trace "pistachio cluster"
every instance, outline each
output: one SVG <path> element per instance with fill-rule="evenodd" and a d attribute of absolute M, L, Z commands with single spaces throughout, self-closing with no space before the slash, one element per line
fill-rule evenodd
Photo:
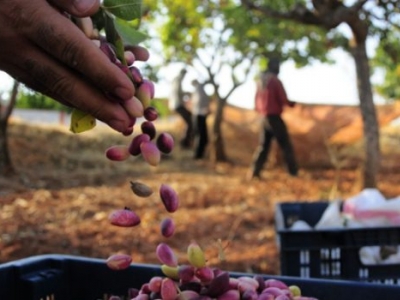
<path fill-rule="evenodd" d="M 139 288 L 131 288 L 127 291 L 128 299 L 135 300 L 236 300 L 317 300 L 316 298 L 303 296 L 301 290 L 298 286 L 294 285 L 289 286 L 280 280 L 274 279 L 265 279 L 260 275 L 251 276 L 247 275 L 232 277 L 229 273 L 218 268 L 214 268 L 207 266 L 204 253 L 197 243 L 193 242 L 187 247 L 187 257 L 190 264 L 183 264 L 179 265 L 177 257 L 169 246 L 164 243 L 160 243 L 156 250 L 157 256 L 161 263 L 161 269 L 165 276 L 154 276 L 146 283 Z M 122 257 L 115 257 L 114 263 L 124 267 L 129 266 L 129 262 Z M 113 295 L 107 300 L 120 300 L 123 298 Z"/>
<path fill-rule="evenodd" d="M 150 106 L 150 102 L 154 97 L 154 85 L 151 81 L 144 78 L 139 69 L 135 65 L 136 58 L 133 52 L 129 51 L 124 52 L 123 58 L 119 59 L 116 52 L 114 45 L 108 42 L 106 37 L 101 36 L 94 27 L 91 17 L 85 18 L 73 18 L 75 23 L 90 40 L 105 54 L 108 59 L 130 78 L 135 88 L 135 97 L 127 101 L 123 101 L 114 97 L 113 95 L 107 95 L 110 101 L 118 101 L 124 108 L 130 117 L 131 122 L 129 128 L 123 134 L 127 136 L 131 135 L 134 131 L 137 119 L 143 117 L 144 119 L 140 126 L 141 132 L 132 138 L 131 142 L 127 145 L 114 145 L 105 150 L 105 156 L 109 159 L 115 161 L 122 161 L 126 160 L 131 156 L 137 156 L 141 155 L 146 162 L 152 166 L 157 166 L 161 159 L 161 153 L 168 154 L 172 151 L 174 144 L 173 138 L 169 133 L 163 132 L 157 136 L 156 128 L 153 122 L 158 119 L 158 113 L 155 107 Z M 110 224 L 121 227 L 133 227 L 139 225 L 141 221 L 140 217 L 133 211 L 129 207 L 113 211 L 109 216 Z M 159 196 L 167 212 L 172 213 L 178 209 L 179 205 L 178 195 L 173 188 L 166 184 L 162 184 L 159 189 Z M 106 262 L 109 268 L 119 270 L 127 268 L 131 264 L 132 259 L 129 255 L 123 254 L 114 254 L 109 257 Z M 131 182 L 131 188 L 134 194 L 140 197 L 148 197 L 153 194 L 153 190 L 145 184 L 138 182 Z M 165 218 L 160 225 L 161 234 L 166 237 L 171 237 L 175 230 L 175 224 L 171 218 Z"/>

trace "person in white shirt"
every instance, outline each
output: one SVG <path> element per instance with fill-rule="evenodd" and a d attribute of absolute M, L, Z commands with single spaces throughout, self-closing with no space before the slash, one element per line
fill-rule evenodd
<path fill-rule="evenodd" d="M 208 139 L 207 117 L 210 112 L 210 97 L 206 93 L 204 89 L 204 84 L 203 84 L 196 80 L 193 80 L 192 83 L 195 89 L 193 93 L 191 98 L 192 104 L 192 112 L 194 121 L 195 151 L 194 159 L 200 159 L 204 158 L 205 151 L 209 140 Z"/>
<path fill-rule="evenodd" d="M 182 118 L 185 123 L 185 131 L 182 138 L 180 142 L 181 147 L 187 149 L 191 148 L 193 141 L 193 132 L 192 113 L 188 109 L 185 104 L 185 93 L 182 88 L 182 82 L 187 72 L 186 69 L 182 69 L 177 77 L 173 80 L 171 88 L 171 93 L 169 99 L 169 108 L 171 112 L 176 112 Z"/>

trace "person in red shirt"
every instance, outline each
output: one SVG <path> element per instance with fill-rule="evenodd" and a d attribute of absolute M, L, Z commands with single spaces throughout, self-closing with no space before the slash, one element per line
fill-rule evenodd
<path fill-rule="evenodd" d="M 285 106 L 293 107 L 295 103 L 288 100 L 284 87 L 278 76 L 280 68 L 280 62 L 276 59 L 270 59 L 268 65 L 268 69 L 262 73 L 261 77 L 257 84 L 257 88 L 255 98 L 255 108 L 258 113 L 263 116 L 260 133 L 259 141 L 259 145 L 254 153 L 252 165 L 248 174 L 249 179 L 257 178 L 261 180 L 261 172 L 268 157 L 272 140 L 275 138 L 283 152 L 289 174 L 296 177 L 298 173 L 298 168 L 289 134 L 285 123 L 281 116 Z"/>

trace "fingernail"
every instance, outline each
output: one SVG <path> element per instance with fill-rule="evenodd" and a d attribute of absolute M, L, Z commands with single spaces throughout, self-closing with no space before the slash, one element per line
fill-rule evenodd
<path fill-rule="evenodd" d="M 74 0 L 73 5 L 75 8 L 77 10 L 82 13 L 84 13 L 86 12 L 94 6 L 96 0 Z"/>
<path fill-rule="evenodd" d="M 132 97 L 132 98 L 120 104 L 124 107 L 129 116 L 133 117 L 138 118 L 143 116 L 144 110 L 143 106 L 139 99 L 135 98 L 137 97 Z"/>

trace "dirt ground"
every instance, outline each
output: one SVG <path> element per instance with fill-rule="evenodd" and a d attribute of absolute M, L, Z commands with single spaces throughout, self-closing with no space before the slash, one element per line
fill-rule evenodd
<path fill-rule="evenodd" d="M 190 241 L 196 240 L 205 251 L 209 264 L 229 270 L 273 274 L 279 274 L 279 256 L 274 225 L 275 206 L 281 202 L 314 201 L 349 197 L 361 191 L 360 162 L 363 157 L 361 119 L 356 107 L 298 105 L 285 114 L 301 169 L 299 176 L 294 178 L 286 174 L 282 158 L 275 144 L 261 181 L 247 181 L 245 175 L 257 142 L 257 116 L 251 111 L 228 107 L 224 116 L 224 140 L 229 162 L 214 164 L 209 160 L 193 161 L 191 151 L 175 148 L 172 154 L 163 156 L 159 167 L 150 167 L 140 157 L 121 162 L 109 162 L 104 155 L 105 149 L 115 144 L 128 144 L 132 137 L 123 137 L 100 125 L 90 132 L 74 135 L 64 127 L 31 125 L 12 119 L 9 130 L 9 144 L 13 161 L 18 175 L 0 179 L 0 263 L 40 254 L 55 253 L 104 258 L 115 252 L 131 253 L 134 262 L 158 263 L 155 252 L 158 242 L 166 242 L 174 248 L 181 262 L 185 262 L 185 251 Z M 378 108 L 381 130 L 382 169 L 378 176 L 380 191 L 388 198 L 400 195 L 399 128 L 387 125 L 400 115 L 400 108 L 394 104 Z M 108 216 L 111 211 L 126 207 L 134 210 L 141 218 L 141 225 L 131 228 L 119 228 L 109 224 Z M 172 186 L 179 194 L 180 208 L 173 215 L 166 212 L 159 199 L 158 190 L 162 182 Z M 176 224 L 176 234 L 168 240 L 159 234 L 159 223 L 165 216 L 172 216 Z M 152 187 L 155 192 L 148 198 L 139 198 L 130 191 L 130 181 L 140 181 Z M 170 132 L 178 139 L 182 125 L 179 121 L 171 123 L 164 120 L 156 120 L 157 130 Z M 226 260 L 219 259 L 221 246 Z"/>

